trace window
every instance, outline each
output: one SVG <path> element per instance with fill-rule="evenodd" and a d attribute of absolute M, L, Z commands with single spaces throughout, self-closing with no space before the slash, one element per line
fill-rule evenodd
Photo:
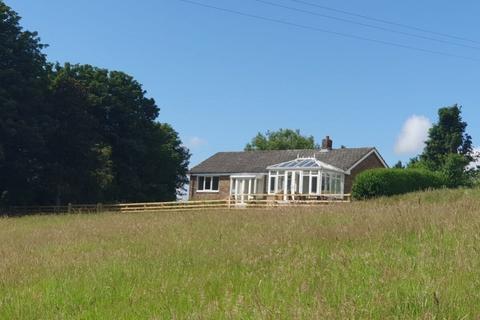
<path fill-rule="evenodd" d="M 342 193 L 341 187 L 342 181 L 342 176 L 339 174 L 334 174 L 332 178 L 332 193 L 337 194 L 337 195 Z"/>
<path fill-rule="evenodd" d="M 331 173 L 323 173 L 322 176 L 322 194 L 342 194 L 343 190 L 342 189 L 342 176 L 341 174 Z"/>
<path fill-rule="evenodd" d="M 204 183 L 205 177 L 201 176 L 202 177 L 198 177 L 198 185 L 197 190 L 201 191 L 204 190 Z"/>
<path fill-rule="evenodd" d="M 284 186 L 285 176 L 283 175 L 279 175 L 278 178 L 277 194 L 278 193 L 283 192 L 284 190 Z"/>
<path fill-rule="evenodd" d="M 328 173 L 323 173 L 322 176 L 322 194 L 326 194 L 331 193 L 330 176 L 330 174 Z"/>
<path fill-rule="evenodd" d="M 197 191 L 206 192 L 214 192 L 219 191 L 219 177 L 217 176 L 199 176 L 197 180 L 198 184 Z"/>
<path fill-rule="evenodd" d="M 313 194 L 317 193 L 317 191 L 318 177 L 316 176 L 312 176 L 311 179 L 312 184 L 310 189 L 310 193 L 314 193 Z"/>
<path fill-rule="evenodd" d="M 309 177 L 308 172 L 303 174 L 302 193 L 305 194 L 309 193 Z"/>
<path fill-rule="evenodd" d="M 212 190 L 219 190 L 219 177 L 213 177 L 212 180 Z"/>
<path fill-rule="evenodd" d="M 211 183 L 212 177 L 205 177 L 204 191 L 205 190 L 211 190 Z"/>
<path fill-rule="evenodd" d="M 270 179 L 270 193 L 274 193 L 275 192 L 275 188 L 276 176 L 271 176 Z"/>

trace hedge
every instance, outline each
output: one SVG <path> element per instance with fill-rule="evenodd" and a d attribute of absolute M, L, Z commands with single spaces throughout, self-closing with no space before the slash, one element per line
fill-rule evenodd
<path fill-rule="evenodd" d="M 364 171 L 357 176 L 352 187 L 352 196 L 356 199 L 366 199 L 384 196 L 388 196 L 423 190 L 440 188 L 446 185 L 444 179 L 440 174 L 429 171 L 418 169 L 385 169 L 375 169 Z"/>

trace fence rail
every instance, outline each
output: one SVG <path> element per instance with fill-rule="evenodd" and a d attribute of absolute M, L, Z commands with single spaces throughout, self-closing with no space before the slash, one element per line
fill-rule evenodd
<path fill-rule="evenodd" d="M 40 214 L 86 213 L 115 212 L 123 213 L 134 212 L 167 212 L 198 210 L 228 209 L 263 208 L 312 206 L 329 204 L 350 202 L 351 198 L 350 194 L 338 195 L 333 194 L 329 195 L 316 196 L 308 195 L 265 195 L 253 195 L 235 196 L 231 196 L 227 199 L 219 200 L 183 201 L 115 204 L 72 204 L 61 206 L 16 206 L 0 208 L 0 215 L 17 215 Z"/>

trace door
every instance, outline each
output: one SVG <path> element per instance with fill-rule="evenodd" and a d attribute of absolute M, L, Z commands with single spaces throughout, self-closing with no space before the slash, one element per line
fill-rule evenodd
<path fill-rule="evenodd" d="M 234 178 L 233 181 L 234 184 L 233 193 L 236 205 L 237 204 L 245 204 L 245 200 L 248 200 L 249 195 L 253 193 L 254 179 L 250 178 Z"/>
<path fill-rule="evenodd" d="M 244 203 L 244 193 L 245 183 L 245 179 L 238 178 L 234 178 L 232 183 L 234 184 L 233 191 L 234 199 L 236 204 L 239 203 Z"/>
<path fill-rule="evenodd" d="M 295 199 L 293 195 L 301 193 L 300 192 L 300 183 L 301 171 L 286 171 L 286 180 L 287 178 L 286 184 L 286 188 L 284 192 L 285 196 L 284 195 L 284 200 L 285 200 L 289 199 L 288 198 L 287 194 L 292 196 L 292 200 Z"/>

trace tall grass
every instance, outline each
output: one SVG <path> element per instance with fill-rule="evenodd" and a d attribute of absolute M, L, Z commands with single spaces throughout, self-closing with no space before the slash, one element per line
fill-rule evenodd
<path fill-rule="evenodd" d="M 42 216 L 0 219 L 0 319 L 222 319 L 226 318 L 265 319 L 358 318 L 467 319 L 480 317 L 480 192 L 473 190 L 448 191 L 444 190 L 371 201 L 303 209 L 121 214 Z"/>

